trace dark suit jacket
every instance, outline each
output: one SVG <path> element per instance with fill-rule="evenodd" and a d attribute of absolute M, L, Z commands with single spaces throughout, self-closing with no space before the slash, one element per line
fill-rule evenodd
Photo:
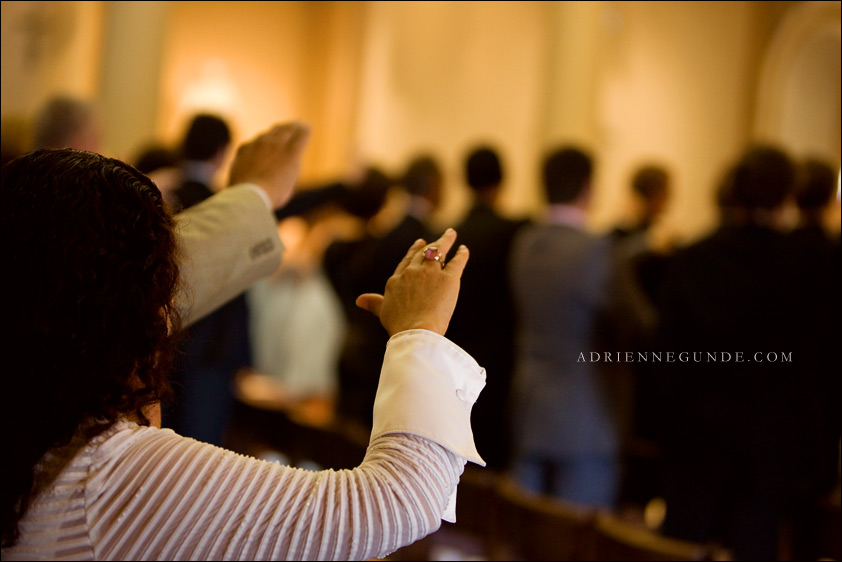
<path fill-rule="evenodd" d="M 182 353 L 177 359 L 173 375 L 173 386 L 176 398 L 173 404 L 163 406 L 163 417 L 165 424 L 181 434 L 218 445 L 222 445 L 222 435 L 232 403 L 230 388 L 231 380 L 238 369 L 252 365 L 248 327 L 249 323 L 248 308 L 244 293 L 240 293 L 217 309 L 185 329 Z M 175 191 L 181 209 L 187 209 L 199 204 L 212 196 L 213 192 L 207 185 L 196 181 L 188 181 Z"/>
<path fill-rule="evenodd" d="M 487 372 L 487 386 L 472 410 L 472 426 L 476 445 L 490 468 L 504 468 L 508 465 L 510 449 L 510 420 L 509 403 L 514 351 L 514 314 L 508 274 L 512 241 L 519 228 L 526 225 L 528 221 L 514 221 L 502 217 L 489 207 L 478 204 L 471 209 L 462 222 L 455 227 L 458 235 L 456 243 L 467 245 L 471 255 L 462 277 L 458 302 L 446 334 L 448 338 L 471 354 Z"/>
<path fill-rule="evenodd" d="M 668 432 L 665 437 L 672 448 L 714 451 L 721 455 L 748 453 L 747 447 L 770 450 L 786 443 L 791 445 L 793 427 L 782 420 L 797 407 L 794 393 L 799 379 L 792 363 L 758 362 L 754 353 L 791 352 L 797 330 L 797 267 L 793 254 L 786 251 L 784 236 L 768 227 L 723 227 L 707 238 L 679 252 L 675 257 L 666 278 L 661 306 L 660 348 L 664 351 L 731 353 L 733 360 L 714 363 L 692 361 L 661 365 L 660 385 L 664 392 L 661 402 L 666 408 L 663 426 Z M 737 362 L 737 352 L 743 354 L 743 362 Z"/>
<path fill-rule="evenodd" d="M 180 211 L 191 207 L 205 200 L 213 195 L 213 191 L 205 184 L 199 181 L 187 180 L 173 192 L 178 203 L 176 211 Z"/>
<path fill-rule="evenodd" d="M 324 261 L 325 271 L 340 298 L 347 314 L 348 326 L 339 365 L 339 396 L 337 408 L 340 414 L 370 428 L 372 420 L 372 406 L 377 388 L 382 361 L 389 335 L 374 315 L 355 306 L 355 300 L 360 294 L 372 292 L 382 294 L 388 279 L 415 240 L 422 238 L 430 242 L 433 234 L 415 217 L 407 216 L 388 234 L 382 237 L 367 237 L 359 241 L 334 243 L 326 251 Z"/>
<path fill-rule="evenodd" d="M 437 238 L 422 221 L 411 215 L 407 215 L 397 226 L 385 236 L 378 238 L 372 238 L 366 249 L 370 267 L 364 278 L 365 286 L 370 288 L 368 291 L 382 293 L 385 287 L 386 282 L 393 273 L 398 264 L 406 254 L 409 248 L 417 239 L 422 238 L 429 242 Z"/>
<path fill-rule="evenodd" d="M 741 559 L 761 559 L 774 554 L 778 541 L 777 528 L 791 501 L 815 498 L 821 456 L 815 414 L 820 411 L 818 366 L 838 363 L 829 346 L 821 350 L 823 324 L 816 321 L 816 306 L 835 319 L 839 314 L 828 310 L 838 291 L 838 277 L 832 291 L 799 244 L 790 244 L 784 235 L 762 225 L 724 226 L 710 236 L 676 254 L 666 277 L 661 311 L 660 350 L 730 354 L 730 360 L 677 362 L 660 365 L 666 469 L 664 497 L 670 506 L 662 531 L 672 536 L 704 541 L 711 528 L 724 526 L 735 542 L 729 544 Z M 829 331 L 837 345 L 839 340 L 838 321 Z M 824 285 L 826 294 L 820 299 L 813 296 Z"/>
<path fill-rule="evenodd" d="M 842 283 L 842 247 L 839 236 L 832 237 L 820 226 L 806 226 L 794 230 L 787 238 L 788 251 L 792 254 L 798 272 L 796 284 L 797 291 L 796 298 L 797 327 L 792 347 L 799 353 L 798 370 L 804 380 L 812 383 L 812 389 L 806 402 L 804 423 L 813 425 L 805 429 L 799 440 L 807 449 L 807 456 L 801 467 L 802 475 L 814 481 L 817 489 L 827 493 L 834 487 L 837 478 L 840 432 L 842 428 L 842 411 L 837 404 L 842 393 L 842 378 L 838 371 L 836 350 L 842 337 L 838 319 L 842 310 L 842 295 L 839 288 Z"/>

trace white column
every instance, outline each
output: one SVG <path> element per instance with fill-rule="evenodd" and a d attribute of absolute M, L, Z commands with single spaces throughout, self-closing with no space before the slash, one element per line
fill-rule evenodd
<path fill-rule="evenodd" d="M 170 3 L 166 1 L 122 1 L 107 3 L 102 74 L 101 97 L 104 122 L 104 150 L 108 155 L 127 160 L 132 159 L 142 143 L 155 139 L 162 48 Z"/>
<path fill-rule="evenodd" d="M 596 114 L 598 69 L 600 64 L 600 22 L 604 1 L 579 1 L 574 2 L 554 2 L 548 5 L 549 17 L 549 42 L 548 75 L 545 104 L 544 139 L 546 143 L 574 142 L 595 150 L 598 139 Z"/>

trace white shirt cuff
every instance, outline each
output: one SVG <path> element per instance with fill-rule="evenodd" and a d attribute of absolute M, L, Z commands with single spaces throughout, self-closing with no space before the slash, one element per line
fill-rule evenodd
<path fill-rule="evenodd" d="M 481 466 L 486 464 L 476 449 L 470 424 L 470 416 L 473 405 L 485 385 L 486 377 L 485 369 L 479 366 L 474 359 L 459 347 L 442 336 L 426 330 L 407 330 L 394 335 L 388 342 L 374 405 L 372 439 L 387 433 L 400 432 L 413 434 L 428 438 L 458 455 Z M 441 520 L 456 523 L 456 507 L 457 487 L 449 496 Z"/>
<path fill-rule="evenodd" d="M 386 433 L 401 432 L 414 434 L 430 439 L 472 462 L 485 467 L 485 462 L 477 452 L 470 424 L 471 410 L 486 381 L 485 369 L 479 366 L 474 359 L 458 346 L 442 336 L 426 330 L 407 330 L 394 335 L 388 342 L 374 405 L 372 439 Z"/>

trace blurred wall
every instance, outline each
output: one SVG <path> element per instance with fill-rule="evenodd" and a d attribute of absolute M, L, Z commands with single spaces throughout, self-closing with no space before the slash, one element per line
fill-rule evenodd
<path fill-rule="evenodd" d="M 442 223 L 454 221 L 468 201 L 462 175 L 462 159 L 475 142 L 490 142 L 500 148 L 506 169 L 505 201 L 512 212 L 528 212 L 536 207 L 537 193 L 535 160 L 550 122 L 544 118 L 551 72 L 551 27 L 547 19 L 550 4 L 539 2 L 500 2 L 476 3 L 420 2 L 374 2 L 368 5 L 368 32 L 365 37 L 361 100 L 358 124 L 359 152 L 398 173 L 413 155 L 427 150 L 438 156 L 447 173 Z"/>
<path fill-rule="evenodd" d="M 60 2 L 56 1 L 26 2 L 2 1 L 0 5 L 2 12 L 0 27 L 2 42 L 2 87 L 2 112 L 3 116 L 18 114 L 29 118 L 54 91 L 85 97 L 98 95 L 104 27 L 104 2 L 95 1 L 77 2 Z"/>
<path fill-rule="evenodd" d="M 235 140 L 250 138 L 278 121 L 301 119 L 311 124 L 313 131 L 302 170 L 304 178 L 332 176 L 345 173 L 348 166 L 353 119 L 357 103 L 360 32 L 362 5 L 352 2 L 172 2 L 165 46 L 158 129 L 164 138 L 175 140 L 179 137 L 190 114 L 202 110 L 215 111 L 227 116 L 234 126 Z"/>
<path fill-rule="evenodd" d="M 777 28 L 762 61 L 760 81 L 758 85 L 755 130 L 755 137 L 787 145 L 798 157 L 817 156 L 839 165 L 841 132 L 840 127 L 840 98 L 842 59 L 839 2 L 799 2 L 789 10 L 786 18 Z"/>
<path fill-rule="evenodd" d="M 622 216 L 627 208 L 630 179 L 635 167 L 644 161 L 658 161 L 672 170 L 674 195 L 661 225 L 682 238 L 697 236 L 715 224 L 716 212 L 712 204 L 715 187 L 723 168 L 749 139 L 755 69 L 762 55 L 754 40 L 754 23 L 759 2 L 613 2 L 606 6 L 602 31 L 605 45 L 601 62 L 600 83 L 597 89 L 601 170 L 593 222 L 597 227 L 606 228 Z"/>
<path fill-rule="evenodd" d="M 592 227 L 602 230 L 627 217 L 629 174 L 643 159 L 663 162 L 674 172 L 675 195 L 661 229 L 687 242 L 713 227 L 716 216 L 712 194 L 723 169 L 752 138 L 779 142 L 797 154 L 820 153 L 839 166 L 839 2 L 385 2 L 3 2 L 2 7 L 2 106 L 5 145 L 7 123 L 27 121 L 48 96 L 59 91 L 99 99 L 105 111 L 109 153 L 128 160 L 150 139 L 176 142 L 188 116 L 196 110 L 215 110 L 231 118 L 237 141 L 254 135 L 275 121 L 298 118 L 313 124 L 313 135 L 301 175 L 309 182 L 348 173 L 356 163 L 375 162 L 396 173 L 419 150 L 437 153 L 447 172 L 446 204 L 439 217 L 442 225 L 456 221 L 470 201 L 460 171 L 464 154 L 477 141 L 497 143 L 505 158 L 507 181 L 502 202 L 508 214 L 537 216 L 544 206 L 537 172 L 543 150 L 562 142 L 576 142 L 593 150 L 598 162 Z"/>
<path fill-rule="evenodd" d="M 140 2 L 107 2 L 105 13 L 104 38 L 104 48 L 101 54 L 101 75 L 98 96 L 102 109 L 105 126 L 104 137 L 105 149 L 120 158 L 131 162 L 143 141 L 157 139 L 156 118 L 159 111 L 158 90 L 164 78 L 161 73 L 164 41 L 169 20 L 170 3 L 161 1 Z"/>
<path fill-rule="evenodd" d="M 41 2 L 22 2 L 2 1 L 0 5 L 0 39 L 2 43 L 0 97 L 2 103 L 3 137 L 4 149 L 13 151 L 25 148 L 29 141 L 28 125 L 38 109 L 54 94 L 64 94 L 93 99 L 99 95 L 104 28 L 105 3 L 100 1 L 74 2 L 45 1 Z"/>

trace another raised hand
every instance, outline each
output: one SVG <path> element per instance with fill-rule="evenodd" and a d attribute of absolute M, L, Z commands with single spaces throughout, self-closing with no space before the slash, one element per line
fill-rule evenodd
<path fill-rule="evenodd" d="M 309 138 L 310 131 L 308 125 L 298 122 L 292 122 L 277 125 L 261 135 L 239 147 L 231 167 L 229 185 L 244 183 L 252 183 L 261 187 L 267 194 L 274 208 L 279 208 L 286 204 L 292 196 L 298 177 L 302 154 Z"/>

